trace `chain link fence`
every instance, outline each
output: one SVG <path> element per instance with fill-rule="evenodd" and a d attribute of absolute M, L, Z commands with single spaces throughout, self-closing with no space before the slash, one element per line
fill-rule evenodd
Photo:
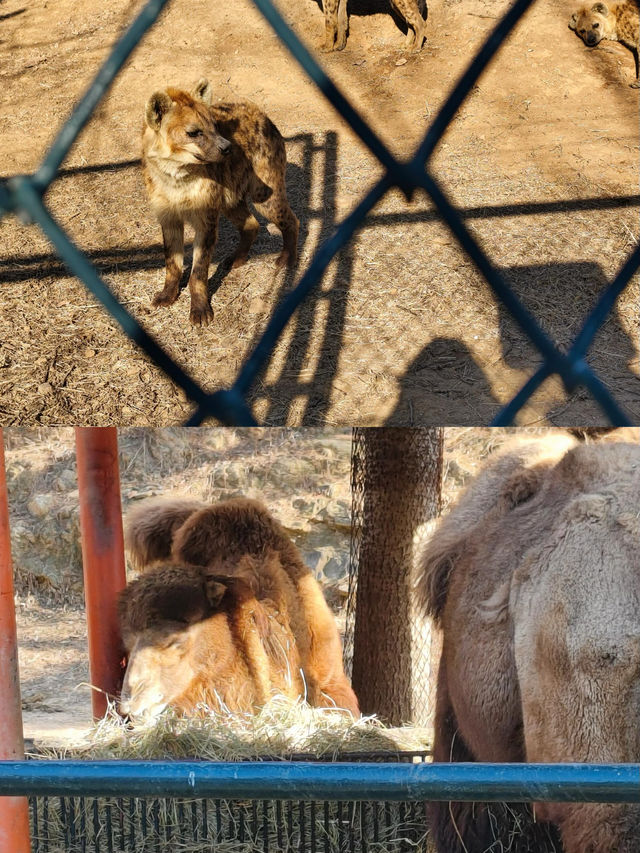
<path fill-rule="evenodd" d="M 224 424 L 257 425 L 246 398 L 250 388 L 268 363 L 285 326 L 310 291 L 317 286 L 335 255 L 344 248 L 364 223 L 365 217 L 392 188 L 398 187 L 410 201 L 416 189 L 422 189 L 430 196 L 440 215 L 489 286 L 539 352 L 542 361 L 519 392 L 497 415 L 492 424 L 507 426 L 548 377 L 559 375 L 568 394 L 580 386 L 585 386 L 613 425 L 630 425 L 631 421 L 605 383 L 587 362 L 587 355 L 596 335 L 640 265 L 640 243 L 634 248 L 585 321 L 571 345 L 562 352 L 518 297 L 466 227 L 460 214 L 427 167 L 438 142 L 482 73 L 533 0 L 517 0 L 497 24 L 441 108 L 412 157 L 403 161 L 395 157 L 325 72 L 280 15 L 272 0 L 251 0 L 320 90 L 384 167 L 384 173 L 319 248 L 293 290 L 276 307 L 264 331 L 230 388 L 208 393 L 150 336 L 113 294 L 96 269 L 56 220 L 45 202 L 45 194 L 57 177 L 67 154 L 134 49 L 170 0 L 150 0 L 115 46 L 66 123 L 61 128 L 39 168 L 33 174 L 16 176 L 0 181 L 0 217 L 12 212 L 25 222 L 38 223 L 72 274 L 78 277 L 110 313 L 124 331 L 188 397 L 196 405 L 187 425 L 196 425 L 211 417 Z"/>

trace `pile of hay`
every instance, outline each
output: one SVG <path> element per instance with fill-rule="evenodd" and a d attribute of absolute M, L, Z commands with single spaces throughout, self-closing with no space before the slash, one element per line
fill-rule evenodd
<path fill-rule="evenodd" d="M 406 850 L 427 850 L 426 820 L 423 803 L 308 803 L 287 801 L 211 800 L 104 798 L 40 798 L 32 800 L 34 848 L 54 853 L 80 853 L 84 851 L 126 851 L 130 853 L 257 853 L 352 851 L 359 853 L 399 853 Z M 344 760 L 411 761 L 425 759 L 429 746 L 426 730 L 386 727 L 373 717 L 354 719 L 348 714 L 275 698 L 257 714 L 237 715 L 203 710 L 198 718 L 183 718 L 168 710 L 151 723 L 129 726 L 112 709 L 80 744 L 41 751 L 38 757 L 96 760 L 105 759 L 182 760 L 195 759 L 233 761 L 277 759 Z"/>
<path fill-rule="evenodd" d="M 351 715 L 328 708 L 313 708 L 301 701 L 293 702 L 276 696 L 256 714 L 238 714 L 203 709 L 199 717 L 184 718 L 167 709 L 158 719 L 145 724 L 131 725 L 122 720 L 112 708 L 92 730 L 84 743 L 53 752 L 56 756 L 95 759 L 201 759 L 219 761 L 234 761 L 304 757 L 311 759 L 336 760 L 345 754 L 376 753 L 390 760 L 397 760 L 397 754 L 405 752 L 426 752 L 430 747 L 427 730 L 407 728 L 387 728 L 373 716 L 354 719 Z"/>
<path fill-rule="evenodd" d="M 323 802 L 182 799 L 82 798 L 33 798 L 32 803 L 34 850 L 45 850 L 49 853 L 114 853 L 287 853 L 418 853 L 432 853 L 423 803 Z M 331 709 L 318 709 L 276 697 L 257 714 L 237 715 L 203 710 L 199 718 L 183 718 L 168 710 L 153 722 L 133 726 L 125 723 L 112 709 L 82 743 L 62 749 L 41 751 L 38 756 L 92 760 L 111 759 L 238 761 L 276 759 L 392 761 L 425 760 L 430 746 L 428 730 L 386 727 L 374 717 L 355 718 Z M 556 832 L 533 821 L 529 808 L 495 803 L 489 805 L 486 814 L 495 839 L 486 853 L 562 853 Z"/>

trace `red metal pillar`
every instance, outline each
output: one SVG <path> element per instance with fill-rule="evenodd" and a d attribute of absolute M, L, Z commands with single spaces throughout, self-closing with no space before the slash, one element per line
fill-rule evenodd
<path fill-rule="evenodd" d="M 98 690 L 92 691 L 92 706 L 94 718 L 99 719 L 105 715 L 108 697 L 117 694 L 121 684 L 121 661 L 123 653 L 117 619 L 117 596 L 126 583 L 118 460 L 117 433 L 115 428 L 76 427 L 76 448 L 86 612 L 87 616 L 91 682 Z"/>
<path fill-rule="evenodd" d="M 18 760 L 24 758 L 24 745 L 18 665 L 17 645 L 9 519 L 2 433 L 0 428 L 0 697 L 0 760 Z M 10 851 L 14 853 L 27 853 L 31 850 L 28 808 L 28 800 L 24 797 L 0 797 L 0 851 Z"/>

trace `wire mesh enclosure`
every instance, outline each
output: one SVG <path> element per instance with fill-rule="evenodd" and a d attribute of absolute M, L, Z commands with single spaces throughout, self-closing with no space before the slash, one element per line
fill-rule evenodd
<path fill-rule="evenodd" d="M 427 832 L 424 806 L 416 803 L 335 803 L 295 802 L 289 801 L 153 800 L 126 798 L 104 799 L 59 797 L 32 799 L 30 804 L 33 826 L 33 853 L 164 853 L 177 850 L 198 853 L 212 850 L 275 853 L 286 851 L 307 851 L 311 853 L 365 853 L 369 851 L 385 851 L 402 853 L 424 846 Z"/>
<path fill-rule="evenodd" d="M 243 800 L 107 797 L 30 797 L 33 853 L 167 853 L 179 850 L 191 853 L 208 853 L 215 850 L 227 853 L 282 853 L 286 851 L 304 853 L 402 853 L 426 847 L 427 828 L 424 804 L 417 802 L 309 802 L 286 800 Z M 359 754 L 357 760 L 418 762 L 426 760 L 427 752 Z"/>
<path fill-rule="evenodd" d="M 292 291 L 282 299 L 230 388 L 208 393 L 151 336 L 113 294 L 96 269 L 57 222 L 44 199 L 71 148 L 127 60 L 169 0 L 150 0 L 113 50 L 66 124 L 62 127 L 39 168 L 33 174 L 16 176 L 0 181 L 0 214 L 14 213 L 25 221 L 38 223 L 71 272 L 80 278 L 112 315 L 123 330 L 195 404 L 189 424 L 196 424 L 211 416 L 227 424 L 255 424 L 255 418 L 247 401 L 247 394 L 270 361 L 276 345 L 289 320 L 313 288 L 317 287 L 330 263 L 358 232 L 372 208 L 395 187 L 402 191 L 409 201 L 416 189 L 423 189 L 433 201 L 441 218 L 497 298 L 533 344 L 541 362 L 532 365 L 529 380 L 495 418 L 494 424 L 509 424 L 548 377 L 558 374 L 568 393 L 584 385 L 611 422 L 620 425 L 631 423 L 614 394 L 588 362 L 588 354 L 596 336 L 640 264 L 640 245 L 636 245 L 600 297 L 570 345 L 560 348 L 528 309 L 466 225 L 461 214 L 426 165 L 451 122 L 478 79 L 533 0 L 517 0 L 498 23 L 441 108 L 412 157 L 403 161 L 394 156 L 291 30 L 271 0 L 252 0 L 288 49 L 382 166 L 384 172 L 320 247 Z"/>

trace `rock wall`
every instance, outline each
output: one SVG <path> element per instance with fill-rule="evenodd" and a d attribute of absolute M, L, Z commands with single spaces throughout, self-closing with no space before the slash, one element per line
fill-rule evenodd
<path fill-rule="evenodd" d="M 150 431 L 139 429 L 119 430 L 120 471 L 123 512 L 135 501 L 164 494 L 181 495 L 212 501 L 243 495 L 263 500 L 285 526 L 317 577 L 326 584 L 328 598 L 338 607 L 346 593 L 350 542 L 350 431 L 205 429 L 183 430 L 174 428 Z M 7 440 L 6 461 L 11 521 L 12 552 L 18 592 L 34 592 L 66 603 L 79 603 L 82 595 L 82 569 L 74 440 L 73 430 L 64 429 L 13 431 Z"/>

